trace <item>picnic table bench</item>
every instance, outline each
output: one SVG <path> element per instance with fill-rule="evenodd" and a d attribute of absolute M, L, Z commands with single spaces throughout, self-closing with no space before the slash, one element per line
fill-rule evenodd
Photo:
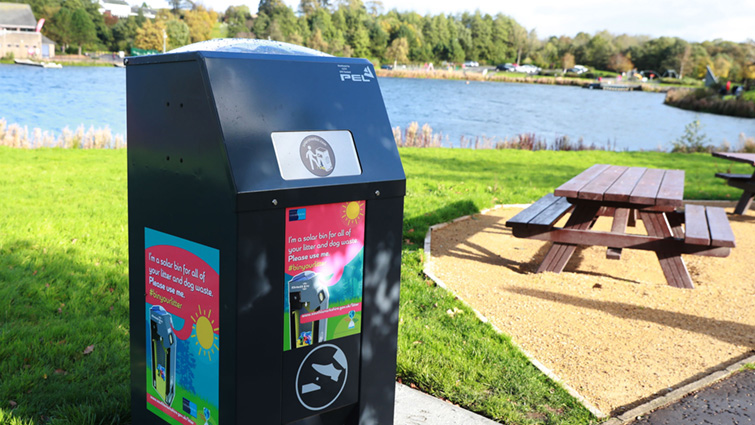
<path fill-rule="evenodd" d="M 565 183 L 507 221 L 506 226 L 510 227 L 514 236 L 554 242 L 536 272 L 561 272 L 578 246 L 606 246 L 608 259 L 620 259 L 622 248 L 654 251 L 669 285 L 681 288 L 694 288 L 693 284 L 681 254 L 692 254 L 726 258 L 735 244 L 735 239 L 723 208 L 689 205 L 683 211 L 684 171 L 596 164 Z M 594 231 L 592 228 L 599 216 L 613 217 L 611 232 Z M 635 225 L 637 219 L 642 219 L 648 235 L 626 234 L 626 227 Z M 566 213 L 571 213 L 563 228 L 554 226 Z"/>
<path fill-rule="evenodd" d="M 744 214 L 750 207 L 755 195 L 755 171 L 752 175 L 748 174 L 716 173 L 715 176 L 726 180 L 728 185 L 734 187 L 742 189 L 744 191 L 735 208 L 735 214 Z M 713 152 L 712 156 L 739 162 L 748 163 L 755 167 L 755 154 L 746 153 Z"/>

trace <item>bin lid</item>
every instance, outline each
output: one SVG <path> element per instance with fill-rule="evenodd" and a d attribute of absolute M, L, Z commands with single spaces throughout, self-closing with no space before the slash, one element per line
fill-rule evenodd
<path fill-rule="evenodd" d="M 300 56 L 315 56 L 332 57 L 332 55 L 313 49 L 288 43 L 270 40 L 231 38 L 224 39 L 213 39 L 195 43 L 177 48 L 166 53 L 180 53 L 201 51 L 212 52 L 244 53 L 261 54 L 293 55 Z"/>

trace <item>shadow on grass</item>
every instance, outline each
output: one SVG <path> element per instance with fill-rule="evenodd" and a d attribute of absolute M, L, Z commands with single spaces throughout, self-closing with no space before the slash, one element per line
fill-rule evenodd
<path fill-rule="evenodd" d="M 94 249 L 74 240 L 65 246 L 40 246 L 25 239 L 0 245 L 0 323 L 0 359 L 0 409 L 25 423 L 44 424 L 118 424 L 130 422 L 130 406 L 127 265 L 121 260 L 80 260 L 82 253 Z"/>
<path fill-rule="evenodd" d="M 450 203 L 443 207 L 427 213 L 409 218 L 404 218 L 404 238 L 409 240 L 412 244 L 423 244 L 425 236 L 430 226 L 450 221 L 459 217 L 472 214 L 479 212 L 478 207 L 471 201 L 465 200 Z"/>

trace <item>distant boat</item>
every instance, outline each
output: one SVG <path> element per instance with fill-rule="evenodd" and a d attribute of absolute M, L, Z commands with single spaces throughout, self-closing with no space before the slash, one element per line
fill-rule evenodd
<path fill-rule="evenodd" d="M 14 59 L 14 63 L 21 65 L 34 66 L 46 68 L 62 68 L 62 64 L 51 62 L 37 62 L 27 59 Z"/>

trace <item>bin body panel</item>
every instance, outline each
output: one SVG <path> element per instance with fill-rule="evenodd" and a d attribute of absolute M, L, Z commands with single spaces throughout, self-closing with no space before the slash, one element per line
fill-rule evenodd
<path fill-rule="evenodd" d="M 129 136 L 128 158 L 130 310 L 132 402 L 133 422 L 148 425 L 166 423 L 145 409 L 147 393 L 146 370 L 150 347 L 147 343 L 145 301 L 145 227 L 214 249 L 219 252 L 220 274 L 220 311 L 214 312 L 213 319 L 219 319 L 223 334 L 234 331 L 236 306 L 235 265 L 236 259 L 235 192 L 219 126 L 213 125 L 215 113 L 202 79 L 201 65 L 194 61 L 167 63 L 159 67 L 134 66 L 127 69 L 128 132 Z M 220 343 L 220 377 L 232 375 L 235 338 L 224 338 Z M 220 418 L 229 419 L 234 408 L 233 389 L 220 384 Z M 172 404 L 181 411 L 181 400 L 174 400 Z M 187 318 L 195 312 L 187 312 Z"/>
<path fill-rule="evenodd" d="M 364 299 L 363 315 L 370 321 L 369 326 L 364 326 L 362 334 L 361 379 L 360 392 L 359 425 L 377 425 L 393 423 L 394 411 L 394 393 L 385 389 L 395 385 L 398 322 L 399 318 L 398 312 L 400 287 L 401 242 L 403 217 L 403 197 L 369 201 L 367 205 L 367 213 L 377 218 L 366 222 L 366 231 Z"/>
<path fill-rule="evenodd" d="M 284 215 L 277 208 L 238 214 L 238 226 L 239 230 L 237 294 L 237 320 L 239 324 L 236 332 L 238 357 L 234 379 L 238 382 L 235 396 L 237 409 L 236 417 L 241 418 L 249 416 L 251 411 L 255 412 L 254 419 L 260 423 L 281 424 L 281 392 L 282 356 L 281 349 L 283 345 L 282 318 L 283 291 L 281 283 L 281 271 L 283 267 L 283 240 L 274 234 L 282 234 Z"/>

